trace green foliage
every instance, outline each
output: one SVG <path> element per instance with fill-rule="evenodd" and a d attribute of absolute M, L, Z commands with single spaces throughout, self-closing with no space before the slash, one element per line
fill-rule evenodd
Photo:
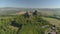
<path fill-rule="evenodd" d="M 42 28 L 42 26 L 45 26 L 45 25 L 50 25 L 49 22 L 43 19 L 39 16 L 36 17 L 36 16 L 32 16 L 31 14 L 30 18 L 24 18 L 24 16 L 23 15 L 15 15 L 15 16 L 10 16 L 10 17 L 8 16 L 8 18 L 5 18 L 3 19 L 3 18 L 0 19 L 0 34 L 45 34 L 45 31 L 47 28 L 46 27 Z M 11 23 L 13 18 L 17 24 L 18 23 L 18 24 L 22 24 L 22 29 L 19 30 L 19 33 L 18 30 L 19 28 L 18 27 L 11 26 Z M 18 32 L 18 33 L 17 33 Z"/>

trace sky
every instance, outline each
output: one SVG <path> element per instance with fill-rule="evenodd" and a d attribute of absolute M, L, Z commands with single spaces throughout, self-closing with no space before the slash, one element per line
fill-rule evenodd
<path fill-rule="evenodd" d="M 27 8 L 60 8 L 60 0 L 0 0 L 0 7 L 14 7 Z"/>

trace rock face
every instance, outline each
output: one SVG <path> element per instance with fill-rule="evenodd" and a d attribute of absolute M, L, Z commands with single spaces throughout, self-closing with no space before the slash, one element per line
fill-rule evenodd
<path fill-rule="evenodd" d="M 33 13 L 33 16 L 36 16 L 37 15 L 37 11 L 36 9 Z"/>
<path fill-rule="evenodd" d="M 30 16 L 28 12 L 27 11 L 24 15 L 25 18 L 29 18 Z"/>
<path fill-rule="evenodd" d="M 48 34 L 57 34 L 56 27 L 57 26 L 51 26 L 49 31 Z"/>
<path fill-rule="evenodd" d="M 56 32 L 52 31 L 54 32 L 50 32 L 47 34 L 57 34 L 57 32 Z"/>
<path fill-rule="evenodd" d="M 56 34 L 56 32 L 51 32 L 51 34 Z"/>

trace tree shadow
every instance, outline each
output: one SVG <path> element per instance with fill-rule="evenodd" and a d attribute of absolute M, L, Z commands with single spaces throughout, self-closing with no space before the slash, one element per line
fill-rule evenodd
<path fill-rule="evenodd" d="M 11 26 L 17 27 L 18 28 L 17 33 L 18 34 L 19 32 L 22 28 L 22 24 L 19 24 L 15 22 L 17 21 L 12 21 L 11 24 Z"/>

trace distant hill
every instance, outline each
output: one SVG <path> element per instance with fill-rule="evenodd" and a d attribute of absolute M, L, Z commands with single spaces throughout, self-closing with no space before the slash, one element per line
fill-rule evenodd
<path fill-rule="evenodd" d="M 42 13 L 44 15 L 50 15 L 55 14 L 56 15 L 60 15 L 60 8 L 51 8 L 53 9 L 47 8 L 22 8 L 10 7 L 2 7 L 4 8 L 0 8 L 0 15 L 7 15 L 14 14 L 25 11 L 32 12 L 35 10 L 37 10 L 37 11 Z"/>

